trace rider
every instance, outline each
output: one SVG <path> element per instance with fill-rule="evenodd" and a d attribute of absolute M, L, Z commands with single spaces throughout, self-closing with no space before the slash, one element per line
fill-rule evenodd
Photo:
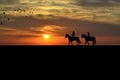
<path fill-rule="evenodd" d="M 88 32 L 88 37 L 90 37 L 90 33 L 88 31 L 87 34 Z"/>
<path fill-rule="evenodd" d="M 72 37 L 75 37 L 75 31 L 72 32 Z"/>

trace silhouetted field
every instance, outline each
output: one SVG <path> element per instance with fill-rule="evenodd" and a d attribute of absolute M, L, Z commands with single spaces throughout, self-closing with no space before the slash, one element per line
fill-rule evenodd
<path fill-rule="evenodd" d="M 120 47 L 119 45 L 115 46 L 117 45 L 104 45 L 88 46 L 75 46 L 59 45 L 52 45 L 54 46 L 48 45 L 18 45 L 20 46 L 12 45 L 14 46 L 8 45 L 2 45 L 4 46 L 0 46 L 1 53 L 0 55 L 5 59 L 9 61 L 9 60 L 13 59 L 13 61 L 17 60 L 19 61 L 23 60 L 24 63 L 24 60 L 27 61 L 33 62 L 31 61 L 37 62 L 37 64 L 40 64 L 39 60 L 40 61 L 53 62 L 57 63 L 62 61 L 63 62 L 66 64 L 66 63 L 71 62 L 69 63 L 74 62 L 72 63 L 77 62 L 77 64 L 80 64 L 82 62 L 86 62 L 84 63 L 85 65 L 87 61 L 88 62 L 90 63 L 93 62 L 97 63 L 103 61 L 103 62 L 106 61 L 105 63 L 106 63 L 110 60 L 111 60 L 115 59 L 113 60 L 119 59 Z M 65 61 L 67 62 L 64 62 Z"/>
<path fill-rule="evenodd" d="M 80 46 L 72 45 L 74 46 L 70 45 L 2 45 L 0 46 L 1 50 L 8 51 L 6 50 L 10 51 L 14 51 L 17 50 L 18 52 L 23 50 L 28 51 L 43 52 L 41 53 L 47 52 L 48 54 L 49 51 L 52 52 L 50 51 L 58 53 L 61 52 L 69 52 L 73 51 L 77 53 L 79 53 L 83 51 L 84 52 L 90 53 L 94 52 L 98 53 L 102 51 L 104 54 L 105 51 L 109 52 L 107 51 L 112 51 L 117 52 L 115 51 L 120 49 L 120 45 L 100 45 L 90 46 L 86 45 L 88 46 L 82 45 L 78 45 Z"/>

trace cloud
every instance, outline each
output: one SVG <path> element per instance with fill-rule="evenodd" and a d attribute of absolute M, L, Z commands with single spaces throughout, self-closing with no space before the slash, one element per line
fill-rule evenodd
<path fill-rule="evenodd" d="M 116 6 L 120 5 L 119 1 L 120 3 L 120 0 L 76 0 L 77 3 L 76 4 L 81 6 L 90 7 L 105 7 L 112 6 Z"/>
<path fill-rule="evenodd" d="M 69 9 L 72 5 L 73 7 L 73 3 L 75 7 L 76 5 L 90 7 L 88 6 L 92 7 L 96 7 L 111 6 L 116 6 L 120 5 L 120 0 L 0 0 L 0 4 L 4 4 L 2 5 L 7 4 L 14 4 L 19 3 L 19 5 L 29 6 L 27 5 L 31 6 L 29 5 L 34 5 L 35 7 L 39 6 L 37 7 L 44 6 L 56 6 L 67 7 L 65 8 L 69 7 Z"/>
<path fill-rule="evenodd" d="M 7 5 L 11 4 L 14 4 L 19 3 L 19 0 L 0 0 L 0 4 L 4 4 L 2 5 L 9 4 Z"/>
<path fill-rule="evenodd" d="M 45 33 L 50 33 L 58 35 L 65 35 L 63 34 L 68 33 L 72 31 L 72 30 L 76 30 L 79 34 L 83 33 L 87 33 L 85 32 L 89 31 L 96 34 L 96 35 L 105 36 L 120 36 L 120 27 L 119 27 L 120 25 L 112 24 L 97 22 L 90 21 L 77 19 L 73 19 L 56 17 L 55 19 L 43 19 L 42 17 L 39 19 L 38 19 L 31 17 L 26 18 L 24 17 L 19 17 L 14 20 L 16 21 L 6 23 L 4 24 L 4 28 L 1 28 L 1 33 L 4 33 L 12 34 L 12 33 L 16 35 L 18 34 L 25 35 L 29 35 L 27 34 L 34 35 L 32 34 L 37 35 L 39 35 Z M 3 34 L 0 34 L 0 36 L 1 35 Z"/>

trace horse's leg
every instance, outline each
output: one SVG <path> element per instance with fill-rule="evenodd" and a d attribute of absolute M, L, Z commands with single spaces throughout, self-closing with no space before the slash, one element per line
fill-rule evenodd
<path fill-rule="evenodd" d="M 81 42 L 79 38 L 79 46 Z"/>
<path fill-rule="evenodd" d="M 77 45 L 79 45 L 79 42 L 77 40 Z"/>
<path fill-rule="evenodd" d="M 94 43 L 91 45 L 94 46 Z"/>
<path fill-rule="evenodd" d="M 78 46 L 78 41 L 77 44 Z"/>
<path fill-rule="evenodd" d="M 78 39 L 77 41 L 76 39 L 77 45 L 80 45 L 80 40 Z"/>
<path fill-rule="evenodd" d="M 80 45 L 80 42 L 78 42 L 78 45 Z"/>
<path fill-rule="evenodd" d="M 80 45 L 80 41 L 77 41 L 77 45 Z"/>
<path fill-rule="evenodd" d="M 94 44 L 96 44 L 96 39 L 94 39 Z"/>
<path fill-rule="evenodd" d="M 76 39 L 76 45 L 78 45 L 78 41 Z"/>
<path fill-rule="evenodd" d="M 95 42 L 96 41 L 92 41 L 92 46 L 94 46 Z"/>
<path fill-rule="evenodd" d="M 89 44 L 91 43 L 87 42 L 89 46 L 91 45 Z"/>
<path fill-rule="evenodd" d="M 70 45 L 70 41 L 69 40 L 68 45 Z"/>
<path fill-rule="evenodd" d="M 87 43 L 85 40 L 85 47 Z"/>
<path fill-rule="evenodd" d="M 72 40 L 71 43 L 73 46 Z"/>

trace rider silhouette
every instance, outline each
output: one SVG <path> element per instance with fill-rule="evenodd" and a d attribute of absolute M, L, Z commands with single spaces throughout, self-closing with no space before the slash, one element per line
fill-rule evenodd
<path fill-rule="evenodd" d="M 72 37 L 75 37 L 75 31 L 72 32 Z"/>
<path fill-rule="evenodd" d="M 90 33 L 88 31 L 88 37 L 90 37 Z"/>

